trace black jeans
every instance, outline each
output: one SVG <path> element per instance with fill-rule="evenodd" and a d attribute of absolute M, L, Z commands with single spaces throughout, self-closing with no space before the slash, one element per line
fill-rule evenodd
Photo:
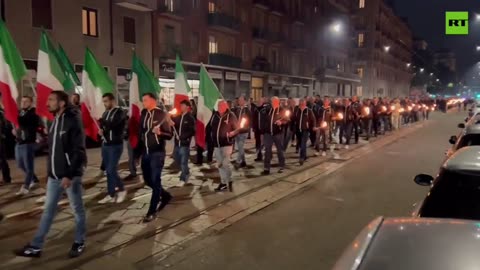
<path fill-rule="evenodd" d="M 4 141 L 3 141 L 1 142 L 0 143 L 0 169 L 2 170 L 2 174 L 3 180 L 5 183 L 11 183 L 11 179 L 10 170 L 7 160 L 5 149 Z"/>
<path fill-rule="evenodd" d="M 141 163 L 141 167 L 145 184 L 151 188 L 152 192 L 149 209 L 148 210 L 147 215 L 151 215 L 156 213 L 160 202 L 162 197 L 171 195 L 163 189 L 161 181 L 161 176 L 164 165 L 165 159 L 165 152 L 155 152 L 153 153 L 143 155 Z"/>
<path fill-rule="evenodd" d="M 262 150 L 263 146 L 262 139 L 262 135 L 259 131 L 255 131 L 254 133 L 255 139 L 255 145 L 257 157 L 257 159 L 263 159 Z"/>
<path fill-rule="evenodd" d="M 363 118 L 365 119 L 362 119 L 363 128 L 365 132 L 366 139 L 369 140 L 369 139 L 371 135 L 372 123 L 372 119 L 368 118 Z"/>

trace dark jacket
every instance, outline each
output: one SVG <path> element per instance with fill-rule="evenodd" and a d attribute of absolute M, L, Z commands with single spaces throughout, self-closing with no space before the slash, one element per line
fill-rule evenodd
<path fill-rule="evenodd" d="M 141 113 L 140 124 L 139 144 L 140 150 L 137 150 L 137 153 L 150 154 L 156 152 L 165 152 L 166 140 L 170 140 L 172 137 L 172 131 L 170 125 L 168 121 L 168 114 L 157 107 L 150 111 L 143 109 Z M 152 131 L 156 126 L 160 126 L 161 135 L 157 135 Z"/>
<path fill-rule="evenodd" d="M 192 137 L 195 135 L 195 128 L 196 122 L 191 112 L 187 112 L 184 114 L 178 115 L 172 118 L 172 119 L 175 124 L 173 128 L 174 130 L 175 145 L 182 146 L 190 146 Z"/>
<path fill-rule="evenodd" d="M 379 101 L 379 103 L 375 104 L 372 103 L 371 108 L 371 112 L 374 119 L 375 119 L 379 118 L 382 113 L 382 105 Z"/>
<path fill-rule="evenodd" d="M 265 107 L 260 115 L 260 125 L 262 128 L 262 134 L 268 134 L 275 135 L 281 133 L 283 130 L 284 125 L 287 121 L 285 115 L 285 110 L 281 107 L 274 109 L 270 106 L 266 107 Z M 282 121 L 282 125 L 277 125 L 275 122 L 278 120 Z"/>
<path fill-rule="evenodd" d="M 332 113 L 333 111 L 331 107 L 324 107 L 322 106 L 319 110 L 317 121 L 317 124 L 320 126 L 322 122 L 326 121 L 324 122 L 330 123 L 332 119 Z"/>
<path fill-rule="evenodd" d="M 358 111 L 356 107 L 354 107 L 354 104 L 349 104 L 351 105 L 345 106 L 343 108 L 343 112 L 342 112 L 344 116 L 343 122 L 348 123 L 350 123 L 356 121 L 358 118 Z"/>
<path fill-rule="evenodd" d="M 234 113 L 238 121 L 238 125 L 240 128 L 241 119 L 244 118 L 246 119 L 246 123 L 244 127 L 245 128 L 240 129 L 240 132 L 238 133 L 248 133 L 251 126 L 252 120 L 252 115 L 248 106 L 244 106 L 242 107 L 238 106 L 233 109 L 233 113 Z"/>
<path fill-rule="evenodd" d="M 30 108 L 25 110 L 21 110 L 18 117 L 19 127 L 16 134 L 16 139 L 18 144 L 32 144 L 36 143 L 37 133 L 39 129 L 42 125 L 39 117 L 36 113 L 35 108 Z"/>
<path fill-rule="evenodd" d="M 263 134 L 263 128 L 261 120 L 262 120 L 262 114 L 266 114 L 267 113 L 270 106 L 268 103 L 265 103 L 260 106 L 255 106 L 255 108 L 252 112 L 252 127 L 254 131 L 254 132 L 258 132 L 261 134 Z"/>
<path fill-rule="evenodd" d="M 121 107 L 116 107 L 104 112 L 100 121 L 100 125 L 103 132 L 103 141 L 104 145 L 113 145 L 122 144 L 125 136 L 125 129 L 127 118 L 127 114 Z"/>
<path fill-rule="evenodd" d="M 210 121 L 211 128 L 210 131 L 211 136 L 214 147 L 222 147 L 229 146 L 233 145 L 234 139 L 233 137 L 229 138 L 227 135 L 228 132 L 232 132 L 238 128 L 238 121 L 234 113 L 228 111 L 222 116 L 217 112 L 214 113 Z"/>
<path fill-rule="evenodd" d="M 55 179 L 61 179 L 64 177 L 71 179 L 74 177 L 79 177 L 83 175 L 87 160 L 85 144 L 85 135 L 80 112 L 76 109 L 72 107 L 67 107 L 65 111 L 60 115 L 56 116 L 50 127 L 48 138 L 49 151 L 48 162 L 48 175 Z"/>
<path fill-rule="evenodd" d="M 292 118 L 294 127 L 295 127 L 295 131 L 306 131 L 311 130 L 314 126 L 315 128 L 316 119 L 312 110 L 307 107 L 306 108 L 302 110 L 298 107 L 297 107 Z"/>

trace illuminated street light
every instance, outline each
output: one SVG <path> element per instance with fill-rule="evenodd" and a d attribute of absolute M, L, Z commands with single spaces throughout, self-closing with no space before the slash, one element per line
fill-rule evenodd
<path fill-rule="evenodd" d="M 332 25 L 332 31 L 336 33 L 339 33 L 341 30 L 341 25 L 340 23 L 336 23 Z"/>
<path fill-rule="evenodd" d="M 433 73 L 430 73 L 430 76 L 433 76 Z"/>
<path fill-rule="evenodd" d="M 477 45 L 476 47 L 476 51 L 480 51 L 480 46 Z"/>
<path fill-rule="evenodd" d="M 424 68 L 420 68 L 420 72 L 424 72 Z"/>
<path fill-rule="evenodd" d="M 480 21 L 480 14 L 476 14 L 476 20 L 479 21 Z"/>
<path fill-rule="evenodd" d="M 439 82 L 439 79 L 436 79 L 437 82 Z"/>
<path fill-rule="evenodd" d="M 384 46 L 384 48 L 385 52 L 389 52 L 390 48 L 390 46 Z"/>
<path fill-rule="evenodd" d="M 411 66 L 411 63 L 407 63 L 406 66 L 409 67 Z"/>

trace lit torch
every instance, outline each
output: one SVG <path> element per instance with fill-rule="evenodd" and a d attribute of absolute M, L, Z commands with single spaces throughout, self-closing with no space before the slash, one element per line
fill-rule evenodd
<path fill-rule="evenodd" d="M 403 113 L 405 111 L 404 108 L 400 108 L 399 111 L 401 113 Z"/>
<path fill-rule="evenodd" d="M 381 108 L 382 112 L 386 112 L 387 111 L 387 107 L 386 106 L 382 106 Z"/>
<path fill-rule="evenodd" d="M 363 111 L 364 109 L 364 114 L 368 116 L 370 113 L 370 108 L 368 107 L 364 107 Z"/>
<path fill-rule="evenodd" d="M 390 105 L 390 110 L 393 111 L 397 108 L 393 105 L 391 107 Z"/>
<path fill-rule="evenodd" d="M 338 113 L 337 118 L 339 120 L 343 120 L 344 116 L 343 117 L 343 113 Z"/>
<path fill-rule="evenodd" d="M 412 111 L 412 107 L 410 106 L 407 107 L 409 112 Z"/>
<path fill-rule="evenodd" d="M 242 130 L 245 126 L 247 121 L 247 119 L 243 117 L 241 120 L 240 124 L 240 128 L 242 128 Z"/>
<path fill-rule="evenodd" d="M 176 115 L 177 113 L 177 109 L 175 108 L 170 111 L 169 112 L 170 115 Z"/>
<path fill-rule="evenodd" d="M 327 128 L 328 125 L 326 121 L 322 121 L 321 126 L 321 128 Z"/>
<path fill-rule="evenodd" d="M 286 110 L 285 115 L 285 117 L 289 118 L 291 114 L 291 111 L 290 110 Z"/>

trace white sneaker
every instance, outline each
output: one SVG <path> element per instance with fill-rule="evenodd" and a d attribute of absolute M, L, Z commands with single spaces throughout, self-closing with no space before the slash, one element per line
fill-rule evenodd
<path fill-rule="evenodd" d="M 100 204 L 114 203 L 115 202 L 115 198 L 110 196 L 111 195 L 107 195 L 105 198 L 97 202 Z"/>
<path fill-rule="evenodd" d="M 36 200 L 36 203 L 45 203 L 46 199 L 46 196 L 42 196 Z"/>
<path fill-rule="evenodd" d="M 325 157 L 327 153 L 324 151 L 322 153 L 322 157 Z"/>
<path fill-rule="evenodd" d="M 315 156 L 320 156 L 320 152 L 316 151 L 318 152 L 315 152 Z"/>
<path fill-rule="evenodd" d="M 349 145 L 345 145 L 345 149 L 348 150 L 349 149 Z"/>
<path fill-rule="evenodd" d="M 121 191 L 117 193 L 116 202 L 117 203 L 121 203 L 125 201 L 127 193 L 126 191 Z"/>
<path fill-rule="evenodd" d="M 181 180 L 177 183 L 176 187 L 183 187 L 187 184 L 186 183 L 185 181 L 181 181 Z"/>
<path fill-rule="evenodd" d="M 27 187 L 29 188 L 27 189 L 31 190 L 37 187 L 39 185 L 37 183 L 33 182 L 29 184 L 31 185 Z"/>
<path fill-rule="evenodd" d="M 22 186 L 18 192 L 17 191 L 16 195 L 27 195 L 29 192 L 28 188 L 27 190 L 22 184 Z"/>

